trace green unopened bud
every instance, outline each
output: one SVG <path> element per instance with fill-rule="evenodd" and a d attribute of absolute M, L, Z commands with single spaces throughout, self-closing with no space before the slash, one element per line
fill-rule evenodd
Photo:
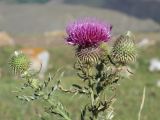
<path fill-rule="evenodd" d="M 30 65 L 30 60 L 27 55 L 24 54 L 20 51 L 15 51 L 13 55 L 11 55 L 11 56 L 8 63 L 9 63 L 9 65 L 11 69 L 14 73 L 23 73 L 29 69 Z"/>
<path fill-rule="evenodd" d="M 118 38 L 115 42 L 113 46 L 112 53 L 111 52 L 111 57 L 113 62 L 116 63 L 123 65 L 129 64 L 135 61 L 136 59 L 136 47 L 134 41 L 135 38 L 134 37 L 133 33 L 129 31 L 121 35 Z"/>
<path fill-rule="evenodd" d="M 101 45 L 100 43 L 100 48 L 102 52 L 101 53 L 101 58 L 100 59 L 106 64 L 110 63 L 109 62 L 109 57 L 108 59 L 109 52 L 108 47 L 106 43 L 102 43 Z"/>

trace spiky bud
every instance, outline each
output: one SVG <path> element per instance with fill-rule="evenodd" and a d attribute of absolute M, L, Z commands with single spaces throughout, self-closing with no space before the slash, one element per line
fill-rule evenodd
<path fill-rule="evenodd" d="M 90 47 L 88 48 L 77 48 L 76 51 L 76 56 L 79 61 L 84 64 L 88 64 L 93 65 L 99 62 L 101 54 L 101 49 L 97 48 Z"/>
<path fill-rule="evenodd" d="M 16 75 L 17 73 L 20 74 L 28 70 L 30 66 L 30 60 L 27 55 L 26 55 L 20 51 L 15 51 L 14 54 L 12 54 L 9 60 L 9 62 L 8 62 L 11 69 Z"/>
<path fill-rule="evenodd" d="M 103 63 L 108 64 L 109 62 L 108 54 L 109 56 L 108 44 L 107 44 L 103 42 L 100 46 L 99 46 L 102 52 L 101 53 L 101 57 L 100 58 Z"/>
<path fill-rule="evenodd" d="M 119 36 L 117 40 L 115 42 L 113 46 L 113 48 L 111 54 L 112 61 L 116 64 L 117 63 L 123 65 L 129 64 L 135 61 L 136 59 L 136 47 L 134 41 L 134 36 L 132 32 L 128 31 L 127 32 Z"/>

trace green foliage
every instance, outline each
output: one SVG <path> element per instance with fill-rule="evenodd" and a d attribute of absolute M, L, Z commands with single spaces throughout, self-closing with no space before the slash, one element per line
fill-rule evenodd
<path fill-rule="evenodd" d="M 135 75 L 129 79 L 120 81 L 120 85 L 117 91 L 117 100 L 114 104 L 115 107 L 114 110 L 116 113 L 114 120 L 133 120 L 137 119 L 137 116 L 141 100 L 143 87 L 146 86 L 146 98 L 144 108 L 142 112 L 142 120 L 159 120 L 159 112 L 160 106 L 158 106 L 160 97 L 160 89 L 156 86 L 156 82 L 160 77 L 160 73 L 151 73 L 148 71 L 149 59 L 160 55 L 157 51 L 160 51 L 160 44 L 158 43 L 154 46 L 150 47 L 139 53 L 139 57 L 137 61 L 136 71 L 137 71 Z M 57 120 L 56 116 L 48 116 L 43 110 L 43 106 L 47 106 L 43 103 L 39 102 L 35 103 L 36 102 L 27 103 L 21 102 L 17 100 L 12 92 L 17 86 L 21 85 L 23 81 L 18 81 L 6 74 L 7 66 L 6 68 L 7 60 L 10 55 L 16 48 L 12 48 L 6 47 L 8 48 L 0 48 L 0 67 L 3 68 L 3 72 L 2 76 L 0 80 L 0 97 L 1 95 L 0 104 L 0 119 L 7 120 L 38 120 L 43 118 L 47 120 Z M 81 109 L 77 108 L 80 104 L 83 106 L 89 102 L 84 96 L 78 97 L 73 96 L 69 94 L 65 94 L 61 92 L 59 92 L 55 95 L 56 99 L 58 97 L 66 107 L 66 108 L 71 110 L 69 111 L 74 114 L 70 116 L 75 120 L 79 120 L 79 113 Z M 73 56 L 68 56 L 68 54 L 73 54 L 70 48 L 63 46 L 58 48 L 54 48 L 50 49 L 51 55 L 53 54 L 53 57 L 51 57 L 50 64 L 54 65 L 55 62 L 64 66 L 66 65 L 69 66 L 73 60 Z M 73 76 L 74 72 L 70 73 L 68 68 L 67 70 L 65 67 L 64 71 L 66 71 L 65 76 L 62 80 L 64 88 L 69 88 L 70 84 L 74 83 L 80 85 L 85 84 L 75 76 Z M 50 72 L 52 75 L 59 66 L 56 64 L 53 69 L 50 69 Z M 55 49 L 57 54 L 54 53 Z M 66 56 L 66 52 L 63 51 L 68 51 Z"/>
<path fill-rule="evenodd" d="M 21 95 L 17 95 L 17 98 L 23 101 L 29 102 L 38 100 L 46 102 L 50 105 L 45 112 L 56 115 L 65 120 L 72 120 L 72 119 L 66 109 L 60 101 L 53 96 L 58 91 L 74 95 L 76 94 L 85 96 L 89 101 L 82 110 L 80 117 L 81 117 L 81 120 L 102 120 L 100 119 L 107 120 L 112 119 L 114 115 L 113 114 L 112 104 L 114 103 L 115 99 L 116 89 L 119 81 L 122 77 L 120 73 L 124 68 L 115 64 L 110 56 L 110 54 L 107 54 L 107 50 L 106 46 L 102 45 L 101 46 L 82 48 L 79 45 L 75 52 L 77 60 L 75 64 L 75 69 L 77 70 L 79 78 L 84 81 L 84 85 L 72 84 L 72 88 L 66 90 L 61 84 L 61 80 L 64 74 L 63 71 L 57 79 L 55 77 L 59 70 L 54 74 L 53 78 L 49 76 L 48 80 L 40 81 L 36 78 L 35 74 L 32 73 L 28 70 L 30 62 L 28 58 L 23 53 L 15 51 L 15 53 L 10 57 L 9 64 L 14 71 L 19 71 L 21 77 L 25 80 L 24 85 L 19 91 L 16 91 Z M 122 40 L 126 41 L 125 36 L 128 37 L 127 40 L 131 44 L 123 44 L 122 41 L 116 41 L 114 48 L 114 52 L 121 51 L 126 54 L 121 54 L 121 57 L 126 58 L 125 60 L 129 59 L 125 57 L 130 57 L 129 52 L 133 52 L 131 47 L 135 46 L 132 41 L 130 42 L 131 32 L 127 32 Z M 24 92 L 26 88 L 31 88 L 32 95 L 28 95 Z M 110 87 L 111 95 L 107 94 L 107 96 L 103 93 L 107 90 L 105 89 Z M 54 85 L 50 82 L 53 80 L 57 81 Z M 118 63 L 118 64 L 123 61 L 114 61 Z M 122 65 L 127 65 L 128 61 L 126 63 Z M 51 88 L 49 85 L 51 84 Z"/>

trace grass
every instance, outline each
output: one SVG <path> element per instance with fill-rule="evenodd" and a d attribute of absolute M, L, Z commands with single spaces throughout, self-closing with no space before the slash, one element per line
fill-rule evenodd
<path fill-rule="evenodd" d="M 152 73 L 148 71 L 149 59 L 156 56 L 160 58 L 160 45 L 159 43 L 155 45 L 146 49 L 140 50 L 139 55 L 138 61 L 134 67 L 136 71 L 135 75 L 128 79 L 120 81 L 120 85 L 117 91 L 117 99 L 114 105 L 115 113 L 115 120 L 138 120 L 138 114 L 141 102 L 143 91 L 144 85 L 146 88 L 146 97 L 143 110 L 142 111 L 141 120 L 159 120 L 159 113 L 160 107 L 159 103 L 160 97 L 160 88 L 156 87 L 156 82 L 160 77 L 160 73 Z M 40 103 L 23 103 L 15 98 L 15 94 L 11 92 L 16 89 L 16 87 L 20 86 L 22 81 L 16 79 L 8 72 L 7 65 L 7 60 L 9 56 L 17 47 L 4 47 L 0 49 L 0 67 L 2 70 L 2 76 L 0 79 L 0 120 L 39 120 L 40 118 L 39 116 L 44 112 Z M 81 82 L 76 76 L 75 72 L 72 68 L 74 59 L 73 49 L 67 46 L 56 47 L 49 48 L 51 55 L 50 66 L 48 72 L 52 74 L 59 68 L 63 66 L 62 70 L 66 72 L 65 73 L 63 80 L 65 86 L 68 87 L 73 83 L 77 83 L 81 84 Z M 56 95 L 66 106 L 71 112 L 74 120 L 78 120 L 79 116 L 80 106 L 87 102 L 84 97 L 74 97 L 70 95 L 66 95 L 62 93 L 57 93 Z M 53 115 L 51 120 L 57 120 Z"/>

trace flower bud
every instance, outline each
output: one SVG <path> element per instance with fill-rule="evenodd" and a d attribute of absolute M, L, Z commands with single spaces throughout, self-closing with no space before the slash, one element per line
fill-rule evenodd
<path fill-rule="evenodd" d="M 11 69 L 14 73 L 21 73 L 19 74 L 23 73 L 29 69 L 30 65 L 30 61 L 28 57 L 29 56 L 27 56 L 20 51 L 15 51 L 13 55 L 11 55 L 11 56 L 8 63 L 9 63 L 9 65 Z"/>
<path fill-rule="evenodd" d="M 101 62 L 102 60 L 104 64 L 105 62 L 106 66 L 109 62 L 109 58 L 108 57 L 109 53 L 108 46 L 106 43 L 103 43 L 99 46 L 102 52 L 101 53 L 101 58 L 100 56 Z"/>
<path fill-rule="evenodd" d="M 135 61 L 136 59 L 136 47 L 134 41 L 134 36 L 132 32 L 128 31 L 124 34 L 120 35 L 116 41 L 115 42 L 113 46 L 112 52 L 111 53 L 111 57 L 112 61 L 116 64 L 117 63 L 123 65 L 129 64 Z"/>

